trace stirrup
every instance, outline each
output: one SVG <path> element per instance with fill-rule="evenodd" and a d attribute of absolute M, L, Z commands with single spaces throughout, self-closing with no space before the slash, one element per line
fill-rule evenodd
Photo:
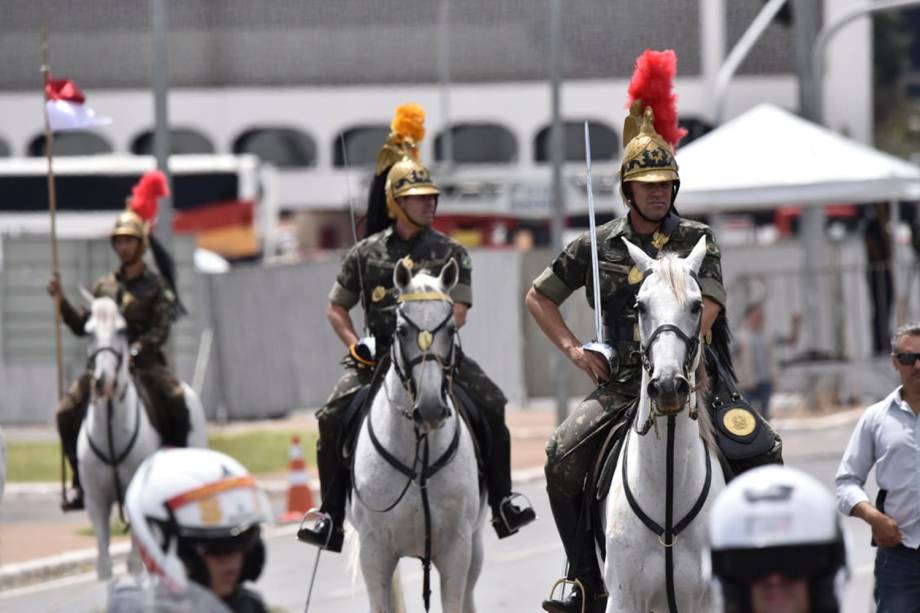
<path fill-rule="evenodd" d="M 493 518 L 492 522 L 495 529 L 500 539 L 515 534 L 524 526 L 530 523 L 536 519 L 536 515 L 533 509 L 533 505 L 527 496 L 521 493 L 513 492 L 500 501 L 498 506 L 499 516 Z M 505 512 L 506 507 L 516 506 L 521 512 L 520 523 L 513 527 Z M 522 499 L 526 502 L 526 506 L 514 505 L 513 502 L 518 499 Z"/>
<path fill-rule="evenodd" d="M 304 513 L 297 530 L 296 536 L 299 541 L 310 544 L 319 544 L 309 536 L 319 531 L 326 526 L 326 535 L 325 542 L 320 545 L 322 549 L 328 549 L 332 539 L 335 526 L 332 518 L 330 514 L 321 511 L 314 507 Z M 314 528 L 315 532 L 303 526 L 308 522 L 314 522 Z"/>
<path fill-rule="evenodd" d="M 565 598 L 565 586 L 570 585 L 581 593 L 581 613 L 586 613 L 587 594 L 584 586 L 579 578 L 571 579 L 563 577 L 556 581 L 551 588 L 547 601 L 553 601 L 553 595 L 558 587 L 561 585 L 563 587 L 559 602 L 564 602 Z"/>

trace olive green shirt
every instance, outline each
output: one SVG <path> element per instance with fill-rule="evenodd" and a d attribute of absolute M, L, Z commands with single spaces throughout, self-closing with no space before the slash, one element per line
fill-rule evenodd
<path fill-rule="evenodd" d="M 92 293 L 94 297 L 110 297 L 115 301 L 127 324 L 126 335 L 136 353 L 135 361 L 141 365 L 146 360 L 163 361 L 162 348 L 169 336 L 175 297 L 165 280 L 145 266 L 139 276 L 125 280 L 120 270 L 114 272 L 99 279 L 94 286 Z M 64 299 L 61 304 L 62 319 L 76 335 L 82 336 L 90 313 L 86 308 L 77 309 Z"/>
<path fill-rule="evenodd" d="M 396 320 L 396 291 L 394 287 L 393 274 L 397 262 L 407 256 L 411 258 L 413 272 L 424 269 L 437 276 L 445 264 L 453 257 L 459 266 L 459 279 L 457 284 L 450 292 L 451 298 L 456 302 L 472 306 L 472 292 L 471 283 L 472 265 L 470 257 L 465 248 L 450 238 L 427 227 L 407 241 L 401 238 L 392 226 L 366 238 L 350 249 L 345 257 L 342 268 L 329 294 L 329 302 L 349 310 L 362 301 L 362 282 L 363 286 L 363 299 L 367 314 L 368 327 L 377 340 L 378 347 L 388 346 L 395 330 Z"/>
<path fill-rule="evenodd" d="M 673 253 L 685 258 L 703 235 L 707 240 L 707 251 L 698 273 L 702 294 L 725 308 L 726 294 L 722 281 L 720 250 L 708 226 L 670 214 L 662 223 L 658 232 L 650 236 L 639 235 L 632 227 L 627 216 L 620 217 L 597 228 L 598 253 L 602 312 L 608 339 L 617 341 L 638 340 L 636 336 L 638 318 L 635 307 L 635 300 L 642 278 L 636 271 L 630 272 L 635 266 L 622 237 L 643 249 L 654 259 L 665 253 Z M 556 304 L 560 304 L 583 285 L 590 308 L 594 308 L 590 237 L 587 232 L 566 247 L 533 283 L 534 288 Z"/>

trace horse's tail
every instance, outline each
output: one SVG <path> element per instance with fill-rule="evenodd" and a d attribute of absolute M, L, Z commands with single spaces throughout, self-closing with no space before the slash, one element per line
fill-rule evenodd
<path fill-rule="evenodd" d="M 345 523 L 345 536 L 349 552 L 347 566 L 352 572 L 352 585 L 356 584 L 359 567 L 360 545 L 360 534 L 352 527 L 350 523 Z M 398 564 L 392 576 L 390 610 L 396 613 L 405 613 L 406 609 L 401 586 L 399 567 Z"/>

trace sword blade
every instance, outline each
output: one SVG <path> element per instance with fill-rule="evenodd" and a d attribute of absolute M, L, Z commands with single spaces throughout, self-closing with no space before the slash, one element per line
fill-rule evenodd
<path fill-rule="evenodd" d="M 601 303 L 599 280 L 599 266 L 594 201 L 592 183 L 592 164 L 589 125 L 587 120 L 584 124 L 585 151 L 586 163 L 586 185 L 587 195 L 592 267 L 592 283 L 594 308 L 595 342 L 603 343 Z"/>

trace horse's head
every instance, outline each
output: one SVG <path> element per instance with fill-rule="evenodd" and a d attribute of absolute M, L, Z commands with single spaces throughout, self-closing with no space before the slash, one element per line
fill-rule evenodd
<path fill-rule="evenodd" d="M 85 326 L 85 332 L 91 336 L 88 352 L 88 368 L 92 373 L 92 394 L 94 399 L 111 399 L 118 384 L 120 371 L 125 364 L 127 349 L 127 341 L 125 336 L 126 324 L 114 300 L 108 297 L 91 299 L 91 314 Z"/>
<path fill-rule="evenodd" d="M 659 413 L 667 415 L 676 414 L 686 406 L 691 390 L 690 380 L 700 358 L 700 339 L 702 316 L 702 295 L 697 275 L 706 252 L 706 238 L 702 237 L 686 259 L 668 255 L 659 260 L 653 259 L 640 249 L 624 239 L 632 259 L 645 277 L 637 296 L 642 362 L 648 376 L 647 395 L 656 406 Z"/>
<path fill-rule="evenodd" d="M 396 331 L 392 352 L 392 360 L 397 373 L 412 402 L 411 416 L 420 432 L 426 432 L 439 428 L 450 415 L 448 396 L 450 381 L 454 367 L 456 327 L 453 318 L 453 304 L 448 293 L 458 282 L 459 266 L 452 258 L 436 277 L 423 270 L 414 275 L 403 259 L 398 262 L 394 271 L 394 284 L 398 291 L 398 306 L 396 310 Z"/>

